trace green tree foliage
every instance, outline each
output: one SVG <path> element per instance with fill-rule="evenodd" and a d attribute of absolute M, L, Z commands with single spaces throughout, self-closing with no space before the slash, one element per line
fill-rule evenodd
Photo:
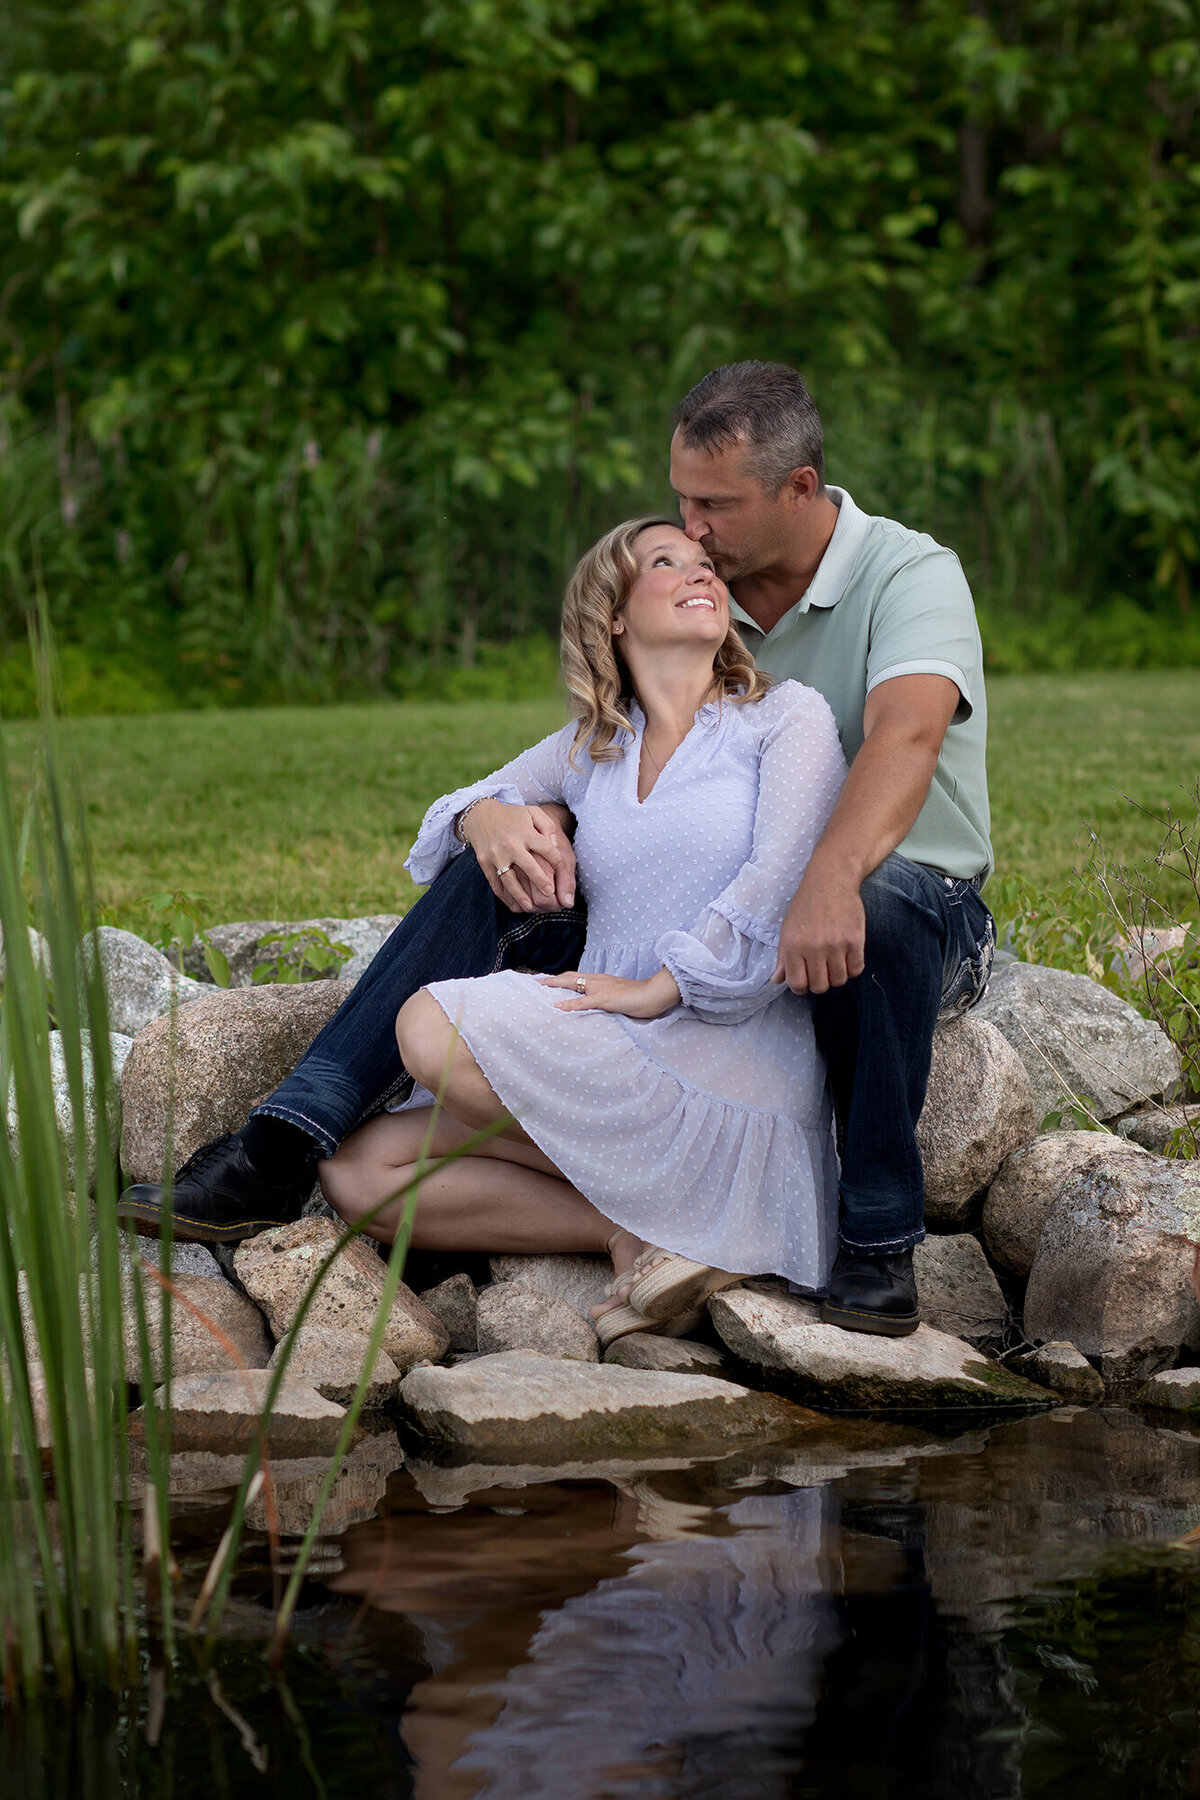
<path fill-rule="evenodd" d="M 958 546 L 992 615 L 1018 621 L 1035 647 L 1056 617 L 1121 605 L 1130 661 L 1142 660 L 1147 615 L 1187 613 L 1200 560 L 1200 147 L 1200 0 L 810 0 L 725 0 L 294 0 L 15 0 L 0 105 L 0 607 L 10 639 L 40 581 L 61 634 L 114 682 L 130 667 L 153 671 L 152 696 L 317 697 L 339 690 L 412 691 L 494 642 L 552 628 L 563 567 L 597 529 L 635 506 L 665 502 L 664 452 L 673 401 L 710 365 L 739 355 L 781 357 L 803 367 L 829 418 L 832 469 L 868 504 L 933 530 Z"/>

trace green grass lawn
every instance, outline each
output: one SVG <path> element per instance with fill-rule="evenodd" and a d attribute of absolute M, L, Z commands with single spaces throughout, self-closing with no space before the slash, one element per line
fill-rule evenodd
<path fill-rule="evenodd" d="M 147 925 L 146 896 L 171 888 L 200 894 L 205 923 L 257 917 L 294 918 L 406 910 L 415 892 L 401 866 L 425 806 L 438 794 L 491 769 L 562 722 L 556 701 L 373 705 L 82 719 L 67 728 L 87 809 L 99 902 L 116 921 L 141 930 Z M 1154 851 L 1157 829 L 1137 808 L 1183 807 L 1200 771 L 1200 671 L 997 677 L 990 685 L 990 762 L 995 838 L 1000 870 L 1020 872 L 1038 886 L 1060 886 L 1075 871 L 1090 822 L 1113 854 L 1131 860 Z M 18 770 L 27 769 L 37 726 L 9 723 L 5 743 Z"/>

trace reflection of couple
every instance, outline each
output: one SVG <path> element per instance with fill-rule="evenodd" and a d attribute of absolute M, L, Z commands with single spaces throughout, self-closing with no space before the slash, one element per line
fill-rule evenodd
<path fill-rule="evenodd" d="M 923 1181 L 916 1136 L 937 1017 L 969 1007 L 985 985 L 994 936 L 979 890 L 990 869 L 981 650 L 969 592 L 954 554 L 824 486 L 820 418 L 799 376 L 780 365 L 747 363 L 716 370 L 684 399 L 671 450 L 683 524 L 638 520 L 607 535 L 578 565 L 564 605 L 564 665 L 576 721 L 493 776 L 431 807 L 409 862 L 417 879 L 435 879 L 298 1066 L 240 1132 L 203 1148 L 178 1174 L 173 1199 L 177 1237 L 230 1242 L 297 1214 L 317 1167 L 334 1206 L 354 1218 L 394 1191 L 419 1153 L 430 1093 L 446 1074 L 438 1153 L 506 1113 L 520 1122 L 424 1184 L 413 1243 L 428 1248 L 531 1251 L 611 1248 L 620 1286 L 598 1327 L 606 1340 L 651 1318 L 663 1330 L 739 1272 L 776 1272 L 829 1292 L 824 1316 L 847 1327 L 902 1334 L 918 1322 L 911 1248 L 922 1237 Z M 156 1230 L 162 1190 L 142 1185 L 123 1196 L 121 1212 Z M 825 1070 L 840 1126 L 840 1180 L 824 1113 Z"/>

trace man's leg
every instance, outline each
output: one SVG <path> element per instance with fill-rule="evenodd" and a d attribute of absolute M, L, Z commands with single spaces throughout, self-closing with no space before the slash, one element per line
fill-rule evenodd
<path fill-rule="evenodd" d="M 313 1184 L 318 1156 L 331 1156 L 348 1133 L 409 1086 L 394 1037 L 396 1014 L 412 993 L 436 980 L 487 974 L 497 967 L 529 966 L 552 974 L 577 965 L 584 939 L 585 915 L 582 906 L 549 914 L 514 914 L 496 900 L 471 851 L 455 859 L 401 922 L 332 1019 L 315 1038 L 294 1071 L 256 1109 L 246 1127 L 198 1150 L 177 1174 L 171 1198 L 175 1235 L 199 1241 L 233 1242 L 297 1215 Z M 139 1184 L 123 1193 L 118 1211 L 147 1233 L 156 1234 L 165 1198 L 158 1184 Z"/>
<path fill-rule="evenodd" d="M 971 883 L 954 881 L 893 853 L 866 881 L 861 891 L 866 915 L 866 964 L 862 975 L 816 999 L 814 1013 L 818 1039 L 827 1061 L 841 1141 L 840 1256 L 823 1316 L 844 1326 L 900 1336 L 916 1328 L 918 1314 L 911 1268 L 911 1248 L 924 1237 L 924 1178 L 916 1131 L 928 1084 L 934 1027 L 946 1003 L 961 1011 L 978 998 L 986 982 L 993 941 L 990 916 Z"/>

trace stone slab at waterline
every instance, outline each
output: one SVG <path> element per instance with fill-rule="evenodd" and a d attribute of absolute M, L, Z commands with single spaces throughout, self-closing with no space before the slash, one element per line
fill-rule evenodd
<path fill-rule="evenodd" d="M 1012 1358 L 1009 1364 L 1017 1373 L 1077 1404 L 1091 1404 L 1104 1399 L 1105 1387 L 1103 1379 L 1074 1345 L 1064 1341 L 1051 1341 L 1034 1350 Z"/>
<path fill-rule="evenodd" d="M 452 1368 L 423 1367 L 412 1371 L 401 1385 L 401 1401 L 412 1428 L 442 1451 L 482 1462 L 549 1462 L 617 1454 L 634 1455 L 670 1448 L 738 1440 L 776 1440 L 816 1427 L 814 1415 L 727 1381 L 699 1375 L 666 1374 L 547 1358 L 528 1351 L 511 1351 L 466 1361 Z"/>
<path fill-rule="evenodd" d="M 925 1170 L 926 1220 L 935 1227 L 963 1228 L 970 1220 L 973 1205 L 1010 1152 L 1033 1137 L 1037 1126 L 1031 1082 L 1020 1058 L 997 1028 L 972 1015 L 940 1027 L 935 1033 L 929 1087 L 917 1134 Z"/>
<path fill-rule="evenodd" d="M 1108 1120 L 1146 1101 L 1170 1093 L 1180 1077 L 1179 1053 L 1159 1027 L 1109 990 L 1084 975 L 1015 961 L 997 970 L 973 1016 L 997 1026 L 1015 1050 L 1029 1073 L 1038 1123 L 1071 1095 L 1082 1097 L 1097 1108 L 1100 1120 Z"/>
<path fill-rule="evenodd" d="M 1088 1357 L 1103 1358 L 1102 1372 L 1110 1382 L 1144 1378 L 1176 1359 L 1181 1346 L 1200 1346 L 1200 1308 L 1191 1282 L 1195 1247 L 1200 1238 L 1200 1185 L 1194 1164 L 1165 1160 L 1123 1143 L 1123 1155 L 1111 1154 L 1066 1182 L 1043 1225 L 1025 1299 L 1025 1331 L 1033 1341 L 1068 1340 Z"/>
<path fill-rule="evenodd" d="M 750 1286 L 726 1290 L 709 1301 L 710 1316 L 721 1338 L 738 1359 L 755 1370 L 765 1384 L 806 1405 L 831 1412 L 975 1410 L 1055 1404 L 1056 1398 L 991 1361 L 969 1344 L 923 1324 L 905 1338 L 886 1338 L 822 1323 L 815 1303 Z"/>
<path fill-rule="evenodd" d="M 358 1386 L 369 1350 L 369 1339 L 365 1334 L 341 1328 L 304 1324 L 298 1332 L 287 1359 L 287 1375 L 315 1387 L 321 1394 L 343 1406 L 349 1406 Z M 385 1350 L 381 1349 L 375 1361 L 364 1399 L 364 1409 L 375 1409 L 392 1404 L 398 1396 L 402 1374 Z M 275 1368 L 283 1357 L 283 1344 L 272 1353 L 268 1367 Z"/>
<path fill-rule="evenodd" d="M 350 991 L 345 982 L 328 981 L 301 985 L 275 985 L 236 991 L 205 988 L 203 997 L 173 1016 L 157 1019 L 137 1035 L 124 1067 L 121 1085 L 123 1124 L 121 1161 L 130 1182 L 160 1182 L 167 1150 L 168 1113 L 172 1111 L 172 1166 L 177 1167 L 201 1144 L 242 1125 L 251 1107 L 277 1086 Z"/>
<path fill-rule="evenodd" d="M 276 1339 L 281 1338 L 297 1315 L 305 1293 L 325 1258 L 346 1234 L 332 1222 L 321 1218 L 304 1218 L 239 1244 L 233 1263 L 238 1278 L 262 1310 Z M 369 1335 L 384 1284 L 385 1265 L 367 1241 L 360 1237 L 349 1240 L 329 1269 L 303 1323 Z M 442 1324 L 404 1283 L 399 1284 L 382 1345 L 398 1369 L 405 1372 L 422 1359 L 437 1360 L 446 1353 L 450 1336 Z"/>
<path fill-rule="evenodd" d="M 222 1456 L 243 1453 L 255 1439 L 273 1375 L 269 1370 L 249 1370 L 232 1373 L 195 1374 L 173 1379 L 169 1390 L 157 1390 L 156 1402 L 169 1405 L 173 1447 L 177 1450 L 206 1450 Z M 267 1421 L 267 1449 L 270 1456 L 328 1456 L 335 1450 L 346 1409 L 324 1398 L 312 1386 L 283 1377 Z M 143 1410 L 131 1414 L 131 1429 L 140 1435 Z"/>
<path fill-rule="evenodd" d="M 1111 1160 L 1121 1166 L 1145 1153 L 1111 1133 L 1092 1131 L 1053 1131 L 1043 1134 L 1008 1158 L 989 1190 L 983 1209 L 981 1227 L 983 1239 L 994 1262 L 1003 1270 L 1025 1279 L 1032 1269 L 1045 1220 L 1068 1184 Z"/>
<path fill-rule="evenodd" d="M 1186 1367 L 1161 1371 L 1153 1376 L 1135 1395 L 1136 1405 L 1166 1410 L 1183 1412 L 1200 1417 L 1200 1367 Z"/>

